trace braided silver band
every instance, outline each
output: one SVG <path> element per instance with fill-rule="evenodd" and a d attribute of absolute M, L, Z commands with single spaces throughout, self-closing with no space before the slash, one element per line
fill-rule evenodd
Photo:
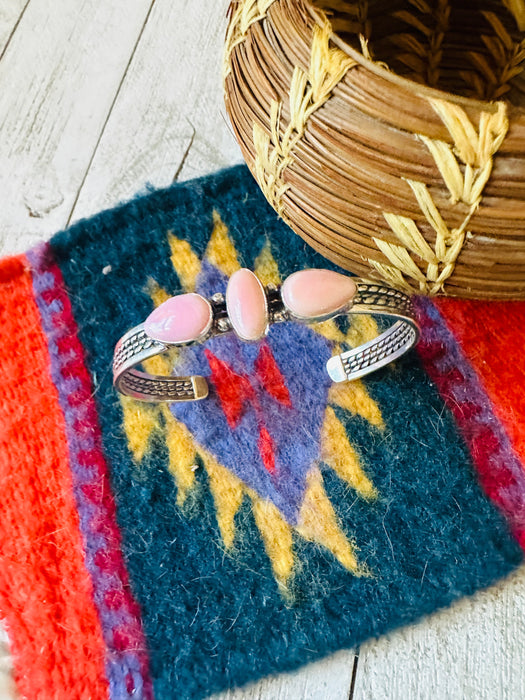
<path fill-rule="evenodd" d="M 374 339 L 356 348 L 332 357 L 327 364 L 328 374 L 334 382 L 350 381 L 367 375 L 397 359 L 416 344 L 419 334 L 412 302 L 405 293 L 383 284 L 356 279 L 357 291 L 349 308 L 345 309 L 343 313 L 383 316 L 395 319 L 393 325 Z M 205 378 L 200 376 L 164 376 L 152 375 L 137 368 L 143 361 L 168 351 L 169 345 L 150 338 L 141 324 L 127 332 L 118 342 L 115 348 L 113 366 L 114 385 L 121 393 L 146 402 L 174 402 L 199 400 L 208 397 L 208 386 Z M 231 331 L 232 327 L 227 314 L 223 294 L 216 294 L 210 301 L 213 311 L 213 321 L 205 338 L 200 338 L 199 342 Z M 269 322 L 298 321 L 284 308 L 278 287 L 268 286 L 266 290 L 268 305 Z"/>
<path fill-rule="evenodd" d="M 375 371 L 397 359 L 416 344 L 419 336 L 419 331 L 415 318 L 415 311 L 409 296 L 400 291 L 385 285 L 356 280 L 358 290 L 350 310 L 350 314 L 364 314 L 391 317 L 396 319 L 395 323 L 376 338 L 356 348 L 332 357 L 327 364 L 327 371 L 334 382 L 352 381 Z"/>

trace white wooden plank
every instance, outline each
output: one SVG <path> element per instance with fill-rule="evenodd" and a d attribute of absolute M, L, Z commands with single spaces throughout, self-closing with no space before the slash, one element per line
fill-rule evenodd
<path fill-rule="evenodd" d="M 236 690 L 211 696 L 209 700 L 347 700 L 351 684 L 355 657 L 353 653 L 346 651 L 341 651 L 324 660 L 314 663 L 293 673 L 278 675 Z"/>
<path fill-rule="evenodd" d="M 156 0 L 139 45 L 99 145 L 73 214 L 74 219 L 85 216 L 131 197 L 147 183 L 158 187 L 169 185 L 177 174 L 180 180 L 201 175 L 243 160 L 242 156 L 227 124 L 222 93 L 221 65 L 228 1 L 215 2 L 208 0 Z"/>
<path fill-rule="evenodd" d="M 384 698 L 393 700 L 523 700 L 525 693 L 524 653 L 525 645 L 525 566 L 505 581 L 469 599 L 463 599 L 450 608 L 434 615 L 425 622 L 395 632 L 379 640 L 362 646 L 357 670 L 354 700 L 378 700 Z"/>
<path fill-rule="evenodd" d="M 29 0 L 4 0 L 0 6 L 0 57 L 2 56 L 21 16 Z"/>
<path fill-rule="evenodd" d="M 8 637 L 0 621 L 0 700 L 14 700 L 16 697 L 16 691 L 14 682 L 12 676 L 12 661 L 9 650 L 9 642 Z"/>
<path fill-rule="evenodd" d="M 50 234 L 65 225 L 115 95 L 153 0 L 130 0 L 125 3 L 102 3 L 98 0 L 31 0 L 0 62 L 0 190 L 2 194 L 2 215 L 0 252 L 20 250 L 39 237 Z"/>

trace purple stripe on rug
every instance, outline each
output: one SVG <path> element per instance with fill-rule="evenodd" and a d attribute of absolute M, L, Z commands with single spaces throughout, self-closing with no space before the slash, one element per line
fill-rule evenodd
<path fill-rule="evenodd" d="M 477 374 L 462 351 L 459 343 L 451 332 L 436 306 L 429 298 L 418 297 L 414 299 L 422 334 L 417 349 L 427 372 L 438 388 L 442 397 L 451 411 L 468 446 L 482 486 L 487 494 L 506 516 L 513 531 L 521 545 L 525 550 L 525 473 L 503 426 L 494 413 L 491 402 L 483 387 Z"/>
<path fill-rule="evenodd" d="M 92 581 L 95 601 L 107 650 L 106 669 L 112 700 L 126 700 L 130 698 L 150 700 L 153 696 L 146 645 L 138 606 L 131 592 L 128 575 L 121 551 L 121 539 L 109 479 L 108 468 L 102 451 L 100 431 L 90 376 L 85 366 L 83 349 L 77 334 L 77 328 L 60 270 L 54 262 L 49 245 L 41 245 L 26 254 L 32 268 L 33 290 L 47 338 L 51 365 L 51 375 L 58 392 L 59 402 L 64 415 L 73 485 L 85 547 L 85 564 Z"/>

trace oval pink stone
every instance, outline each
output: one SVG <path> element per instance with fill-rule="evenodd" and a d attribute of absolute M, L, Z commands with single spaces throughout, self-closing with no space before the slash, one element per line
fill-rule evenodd
<path fill-rule="evenodd" d="M 201 338 L 210 328 L 212 321 L 212 309 L 210 303 L 200 295 L 193 293 L 173 297 L 164 302 L 151 313 L 144 323 L 144 329 L 148 336 L 158 341 L 173 344 L 185 344 Z"/>
<path fill-rule="evenodd" d="M 349 277 L 326 269 L 310 269 L 294 273 L 287 278 L 281 287 L 281 296 L 285 306 L 293 315 L 300 319 L 311 320 L 335 313 L 343 309 L 353 299 L 357 288 L 355 282 Z"/>
<path fill-rule="evenodd" d="M 265 292 L 263 286 L 254 273 L 244 268 L 235 272 L 229 280 L 226 293 L 226 302 L 229 318 L 233 328 L 239 337 L 244 340 L 251 341 L 257 340 L 264 336 L 267 330 L 268 320 L 267 304 Z"/>

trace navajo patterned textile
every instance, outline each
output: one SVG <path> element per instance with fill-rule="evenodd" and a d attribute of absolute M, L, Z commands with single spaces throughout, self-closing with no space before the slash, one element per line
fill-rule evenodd
<path fill-rule="evenodd" d="M 145 404 L 118 395 L 112 387 L 111 360 L 116 340 L 171 295 L 194 290 L 206 296 L 225 291 L 227 280 L 241 265 L 254 270 L 264 284 L 276 283 L 300 268 L 333 266 L 304 245 L 276 216 L 243 165 L 212 176 L 152 193 L 74 226 L 40 247 L 0 263 L 0 364 L 0 469 L 2 490 L 0 528 L 0 611 L 11 637 L 17 686 L 24 697 L 44 699 L 102 698 L 193 699 L 301 665 L 414 620 L 498 580 L 521 564 L 525 543 L 525 362 L 523 355 L 525 303 L 486 303 L 415 298 L 423 338 L 415 351 L 366 379 L 332 386 L 323 366 L 332 353 L 361 344 L 378 332 L 376 322 L 366 315 L 332 320 L 310 327 L 291 321 L 273 325 L 264 341 L 243 344 L 233 333 L 149 361 L 148 372 L 207 375 L 211 395 L 201 403 Z"/>

